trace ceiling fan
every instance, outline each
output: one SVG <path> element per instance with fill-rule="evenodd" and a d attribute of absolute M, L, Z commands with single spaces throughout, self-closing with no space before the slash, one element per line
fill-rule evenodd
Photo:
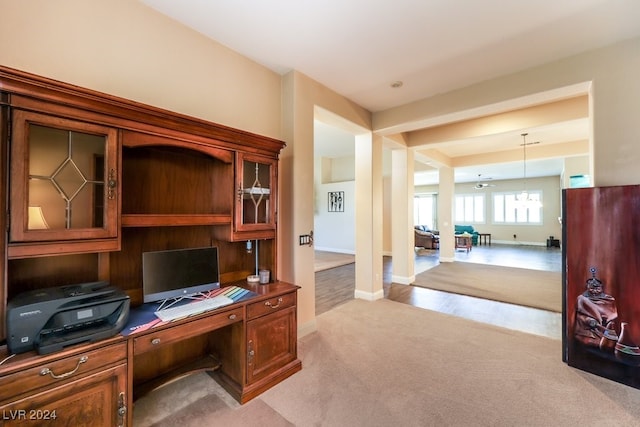
<path fill-rule="evenodd" d="M 478 174 L 478 182 L 472 187 L 475 189 L 483 189 L 489 187 L 493 187 L 496 185 L 485 182 L 481 182 L 481 174 Z M 489 180 L 492 178 L 487 178 L 484 180 Z"/>

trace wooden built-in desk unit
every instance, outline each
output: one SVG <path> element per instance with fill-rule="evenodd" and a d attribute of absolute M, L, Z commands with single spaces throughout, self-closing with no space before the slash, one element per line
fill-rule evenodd
<path fill-rule="evenodd" d="M 200 315 L 177 321 L 142 332 L 130 334 L 127 338 L 129 368 L 132 372 L 132 394 L 135 400 L 175 377 L 196 371 L 210 371 L 219 383 L 240 403 L 244 403 L 301 369 L 301 362 L 297 359 L 296 286 L 281 282 L 276 282 L 266 285 L 251 285 L 236 283 L 257 294 L 245 300 Z M 185 344 L 193 351 L 184 352 Z"/>
<path fill-rule="evenodd" d="M 133 312 L 143 306 L 142 256 L 143 252 L 217 246 L 221 286 L 239 285 L 254 292 L 251 298 L 197 316 L 91 343 L 77 344 L 51 354 L 40 355 L 34 350 L 9 357 L 6 345 L 0 349 L 0 407 L 3 426 L 45 423 L 55 410 L 56 424 L 83 427 L 131 425 L 134 400 L 167 381 L 191 371 L 206 370 L 242 404 L 302 368 L 297 356 L 297 285 L 278 281 L 277 228 L 279 154 L 285 144 L 277 140 L 20 71 L 0 66 L 0 211 L 0 228 L 6 232 L 0 247 L 0 345 L 7 340 L 6 303 L 22 292 L 103 280 L 128 295 Z M 258 268 L 270 270 L 273 283 L 251 286 L 244 280 Z"/>
<path fill-rule="evenodd" d="M 93 425 L 124 425 L 135 400 L 178 377 L 200 371 L 208 371 L 239 403 L 244 403 L 301 369 L 301 362 L 297 359 L 296 330 L 296 286 L 281 281 L 266 285 L 249 285 L 238 283 L 255 293 L 248 299 L 205 313 L 125 336 L 120 335 L 91 344 L 80 344 L 50 355 L 39 355 L 34 351 L 14 356 L 0 366 L 0 410 L 5 414 L 2 425 L 30 421 L 80 418 L 85 410 L 99 411 Z M 100 409 L 117 405 L 117 419 Z M 0 348 L 0 361 L 9 356 L 6 347 Z"/>

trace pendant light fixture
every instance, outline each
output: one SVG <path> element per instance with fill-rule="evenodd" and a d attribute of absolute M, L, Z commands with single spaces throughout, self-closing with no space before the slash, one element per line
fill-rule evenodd
<path fill-rule="evenodd" d="M 530 195 L 527 190 L 526 158 L 526 149 L 527 145 L 531 145 L 538 144 L 539 141 L 526 143 L 526 137 L 529 133 L 522 133 L 523 141 L 522 145 L 523 147 L 523 175 L 524 187 L 522 192 L 516 196 L 516 200 L 524 206 L 524 207 L 529 208 L 540 207 L 542 203 L 538 200 L 531 199 Z"/>

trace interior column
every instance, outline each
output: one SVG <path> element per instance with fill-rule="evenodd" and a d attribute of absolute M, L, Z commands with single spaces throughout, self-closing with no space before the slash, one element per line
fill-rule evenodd
<path fill-rule="evenodd" d="M 412 150 L 405 148 L 399 148 L 391 150 L 392 160 L 392 181 L 391 185 L 392 191 L 391 197 L 392 203 L 392 279 L 393 283 L 410 284 L 415 280 L 414 267 L 415 258 L 413 212 L 414 182 L 414 154 Z"/>
<path fill-rule="evenodd" d="M 453 215 L 454 209 L 454 195 L 455 191 L 454 168 L 447 166 L 440 166 L 438 170 L 439 172 L 439 185 L 437 206 L 438 214 L 438 226 L 440 234 L 439 245 L 440 262 L 450 262 L 454 261 L 455 252 L 454 229 L 454 219 Z"/>
<path fill-rule="evenodd" d="M 356 177 L 355 181 L 356 207 L 355 211 L 356 225 L 356 262 L 355 266 L 356 274 L 355 280 L 356 286 L 354 297 L 369 300 L 384 298 L 382 275 L 383 262 L 382 257 L 382 241 L 383 237 L 382 222 L 383 203 L 382 196 L 382 137 L 378 136 L 372 138 L 371 133 L 355 136 L 355 149 Z"/>

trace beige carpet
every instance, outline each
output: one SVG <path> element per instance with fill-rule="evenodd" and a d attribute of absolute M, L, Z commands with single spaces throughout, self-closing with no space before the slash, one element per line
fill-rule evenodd
<path fill-rule="evenodd" d="M 605 426 L 640 425 L 640 391 L 569 367 L 561 361 L 561 341 L 518 332 L 442 314 L 387 300 L 370 301 L 353 300 L 317 317 L 318 331 L 299 340 L 299 355 L 303 363 L 303 370 L 243 406 L 219 403 L 223 398 L 214 391 L 203 394 L 213 382 L 204 374 L 190 377 L 174 387 L 174 398 L 164 396 L 164 405 L 182 406 L 166 418 L 150 424 L 138 423 L 139 406 L 134 409 L 134 426 L 189 426 L 193 425 L 256 426 L 365 426 L 369 427 L 406 426 Z M 158 398 L 147 397 L 146 409 L 151 411 Z M 193 402 L 187 402 L 191 393 L 197 395 Z"/>
<path fill-rule="evenodd" d="M 440 264 L 417 275 L 413 285 L 438 290 L 488 299 L 547 310 L 557 312 L 562 312 L 562 278 L 560 272 L 555 272 L 506 267 L 465 262 L 449 262 Z"/>
<path fill-rule="evenodd" d="M 322 271 L 333 268 L 353 263 L 355 262 L 355 255 L 331 252 L 321 251 L 314 251 L 314 272 Z"/>
<path fill-rule="evenodd" d="M 276 427 L 288 427 L 292 425 L 271 408 L 259 399 L 255 399 L 244 405 L 240 405 L 220 386 L 210 377 L 205 373 L 198 373 L 177 380 L 136 401 L 134 407 L 134 418 L 133 426 L 138 427 L 158 427 L 162 426 L 199 427 L 205 425 L 241 426 L 250 427 L 261 427 L 265 425 L 262 420 L 268 420 L 268 425 Z"/>

